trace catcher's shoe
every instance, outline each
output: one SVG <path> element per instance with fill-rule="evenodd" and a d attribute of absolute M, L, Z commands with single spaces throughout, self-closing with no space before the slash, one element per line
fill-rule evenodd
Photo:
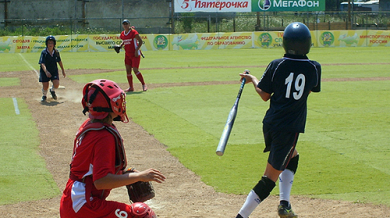
<path fill-rule="evenodd" d="M 51 95 L 54 100 L 57 100 L 57 96 L 55 92 L 56 91 L 52 91 L 50 88 L 50 91 Z"/>
<path fill-rule="evenodd" d="M 134 90 L 134 89 L 130 87 L 131 88 L 129 88 L 123 91 L 128 92 L 133 92 Z"/>
<path fill-rule="evenodd" d="M 291 206 L 290 204 L 287 208 L 285 205 L 279 205 L 278 208 L 278 214 L 280 218 L 298 218 L 298 215 L 295 214 L 291 208 Z"/>
<path fill-rule="evenodd" d="M 46 102 L 47 98 L 46 96 L 42 96 L 41 101 L 42 102 Z"/>
<path fill-rule="evenodd" d="M 143 91 L 147 91 L 148 89 L 146 85 L 147 84 L 143 85 L 142 84 Z"/>

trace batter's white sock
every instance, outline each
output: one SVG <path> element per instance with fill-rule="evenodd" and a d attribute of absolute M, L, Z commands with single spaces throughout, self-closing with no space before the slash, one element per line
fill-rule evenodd
<path fill-rule="evenodd" d="M 240 210 L 239 213 L 243 218 L 248 218 L 249 216 L 261 202 L 261 201 L 257 194 L 252 190 L 251 190 L 247 197 L 246 201 Z"/>
<path fill-rule="evenodd" d="M 53 84 L 52 87 L 50 90 L 51 91 L 55 91 L 56 90 Z"/>
<path fill-rule="evenodd" d="M 293 182 L 294 178 L 294 173 L 291 171 L 287 169 L 285 169 L 279 176 L 279 185 L 280 197 L 280 201 L 285 201 L 290 202 L 290 195 Z"/>

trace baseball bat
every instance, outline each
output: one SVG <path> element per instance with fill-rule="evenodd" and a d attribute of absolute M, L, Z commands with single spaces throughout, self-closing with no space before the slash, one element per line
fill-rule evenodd
<path fill-rule="evenodd" d="M 246 80 L 247 79 L 243 78 L 242 81 L 237 97 L 233 106 L 230 111 L 225 125 L 216 151 L 216 153 L 218 156 L 222 156 L 224 153 L 227 143 L 228 140 L 237 114 L 237 111 L 239 102 Z M 249 71 L 246 70 L 248 74 Z"/>

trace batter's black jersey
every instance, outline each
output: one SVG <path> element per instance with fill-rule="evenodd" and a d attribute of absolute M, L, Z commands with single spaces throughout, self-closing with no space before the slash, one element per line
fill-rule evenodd
<path fill-rule="evenodd" d="M 52 54 L 50 54 L 46 47 L 41 53 L 41 56 L 39 60 L 39 64 L 45 64 L 47 70 L 51 73 L 58 73 L 57 61 L 58 62 L 62 61 L 61 60 L 60 55 L 58 50 L 54 49 Z M 40 72 L 43 73 L 45 73 L 44 72 L 41 66 L 40 68 Z"/>
<path fill-rule="evenodd" d="M 307 113 L 307 99 L 310 91 L 316 92 L 320 92 L 321 72 L 321 65 L 315 61 L 309 60 L 307 56 L 297 56 L 286 54 L 283 58 L 274 60 L 269 64 L 260 81 L 257 86 L 259 88 L 265 92 L 272 94 L 270 100 L 270 106 L 263 120 L 263 125 L 269 125 L 272 131 L 304 132 Z"/>

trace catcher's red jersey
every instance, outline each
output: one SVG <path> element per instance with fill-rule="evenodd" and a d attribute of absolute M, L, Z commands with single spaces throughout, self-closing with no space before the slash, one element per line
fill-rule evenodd
<path fill-rule="evenodd" d="M 124 32 L 126 31 L 122 31 L 120 37 L 123 41 L 124 42 L 124 46 L 125 52 L 129 55 L 134 56 L 135 49 L 138 48 L 138 41 L 135 37 L 136 35 L 140 35 L 139 34 L 135 29 L 129 29 L 131 30 L 127 33 Z M 140 51 L 138 51 L 138 55 L 140 55 Z"/>
<path fill-rule="evenodd" d="M 117 130 L 113 125 L 106 126 L 100 123 L 91 123 L 88 118 L 80 128 L 75 141 L 74 148 L 74 152 L 71 163 L 70 178 L 68 181 L 61 200 L 60 213 L 62 218 L 71 217 L 119 217 L 115 213 L 128 213 L 132 211 L 128 205 L 117 202 L 108 202 L 105 200 L 111 191 L 110 189 L 102 190 L 97 190 L 94 185 L 93 182 L 109 174 L 118 174 L 123 172 L 117 169 L 124 167 L 115 165 L 117 157 L 116 151 L 117 149 L 117 142 L 116 137 L 121 137 L 113 134 L 108 130 Z"/>

